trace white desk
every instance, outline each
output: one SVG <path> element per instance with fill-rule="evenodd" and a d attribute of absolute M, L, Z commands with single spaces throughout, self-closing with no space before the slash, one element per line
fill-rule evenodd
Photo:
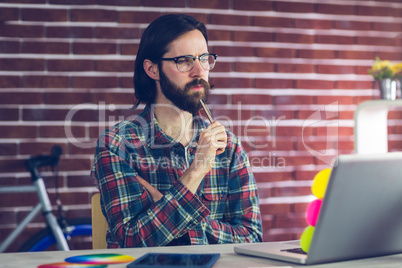
<path fill-rule="evenodd" d="M 30 253 L 4 253 L 0 254 L 0 267 L 9 268 L 18 268 L 22 267 L 26 268 L 30 267 L 35 268 L 39 265 L 52 263 L 63 262 L 65 258 L 73 256 L 89 254 L 110 253 L 126 254 L 138 258 L 148 252 L 181 253 L 220 253 L 221 256 L 214 266 L 215 268 L 260 267 L 295 267 L 299 265 L 261 258 L 251 257 L 236 254 L 233 250 L 234 244 L 228 245 L 187 246 L 175 247 L 143 248 L 123 249 L 95 250 L 84 250 L 65 252 L 66 251 Z M 342 268 L 347 267 L 363 267 L 367 268 L 372 267 L 401 267 L 402 263 L 402 254 L 381 257 L 364 259 L 359 260 L 311 266 L 299 266 L 301 267 L 332 267 Z M 127 264 L 115 264 L 107 266 L 111 268 L 122 268 L 127 266 Z"/>

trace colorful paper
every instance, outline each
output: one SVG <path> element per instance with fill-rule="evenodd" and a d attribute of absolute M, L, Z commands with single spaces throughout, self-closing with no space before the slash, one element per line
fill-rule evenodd
<path fill-rule="evenodd" d="M 310 203 L 307 208 L 305 214 L 308 225 L 303 232 L 300 238 L 300 244 L 303 251 L 307 253 L 309 250 L 310 244 L 314 234 L 315 226 L 317 222 L 321 208 L 322 201 L 324 197 L 332 169 L 328 168 L 317 173 L 313 180 L 313 183 L 311 189 L 314 196 L 318 198 Z"/>
<path fill-rule="evenodd" d="M 300 240 L 300 244 L 303 251 L 307 253 L 309 250 L 309 249 L 313 235 L 314 235 L 315 227 L 311 226 L 308 226 L 304 231 L 301 236 Z"/>
<path fill-rule="evenodd" d="M 324 197 L 327 185 L 330 177 L 331 169 L 329 168 L 322 170 L 315 176 L 313 180 L 312 191 L 313 195 L 317 197 L 318 199 L 322 199 Z"/>
<path fill-rule="evenodd" d="M 306 220 L 308 224 L 315 227 L 319 214 L 321 208 L 322 200 L 320 199 L 316 199 L 309 204 L 306 210 Z"/>
<path fill-rule="evenodd" d="M 60 263 L 55 263 L 39 265 L 38 268 L 104 268 L 108 266 L 106 265 L 100 265 L 82 264 L 77 264 L 66 262 L 58 262 Z"/>
<path fill-rule="evenodd" d="M 95 254 L 76 256 L 70 257 L 65 259 L 66 262 L 78 264 L 113 264 L 126 263 L 134 261 L 135 258 L 131 256 L 118 254 L 114 254 L 110 253 L 111 254 Z"/>

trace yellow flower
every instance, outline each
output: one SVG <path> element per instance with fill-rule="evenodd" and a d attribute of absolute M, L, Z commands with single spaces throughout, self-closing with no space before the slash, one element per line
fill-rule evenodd
<path fill-rule="evenodd" d="M 380 61 L 382 60 L 376 60 L 373 65 L 372 68 L 373 71 L 380 71 L 386 68 L 391 68 L 392 65 L 390 61 L 386 60 Z"/>
<path fill-rule="evenodd" d="M 377 57 L 371 69 L 368 70 L 368 71 L 376 80 L 380 80 L 388 78 L 392 78 L 394 77 L 394 73 L 392 69 L 393 64 L 389 61 L 385 60 L 382 61 Z"/>
<path fill-rule="evenodd" d="M 394 77 L 397 78 L 402 78 L 402 61 L 401 63 L 397 63 L 393 65 L 392 66 L 391 68 L 394 74 Z"/>

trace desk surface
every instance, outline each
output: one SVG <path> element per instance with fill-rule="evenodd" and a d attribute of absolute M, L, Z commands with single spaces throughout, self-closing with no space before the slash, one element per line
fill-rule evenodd
<path fill-rule="evenodd" d="M 0 254 L 0 267 L 10 268 L 23 267 L 37 267 L 38 265 L 62 262 L 68 257 L 88 254 L 111 253 L 126 254 L 138 258 L 149 252 L 182 253 L 220 253 L 221 256 L 214 266 L 214 268 L 225 267 L 235 268 L 240 267 L 297 267 L 299 266 L 291 263 L 277 261 L 261 258 L 244 256 L 234 253 L 233 244 L 226 245 L 187 246 L 173 247 L 145 248 L 114 249 L 104 250 L 90 250 L 46 252 L 28 253 L 4 253 Z M 334 263 L 311 266 L 301 266 L 299 267 L 334 267 L 338 268 L 351 267 L 401 267 L 402 263 L 402 254 L 397 254 L 383 257 L 371 258 L 352 261 Z M 107 266 L 111 268 L 122 268 L 127 266 L 127 264 L 115 264 Z"/>

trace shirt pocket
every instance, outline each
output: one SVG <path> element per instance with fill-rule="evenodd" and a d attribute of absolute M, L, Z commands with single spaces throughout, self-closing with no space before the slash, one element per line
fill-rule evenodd
<path fill-rule="evenodd" d="M 215 191 L 211 191 L 211 189 L 204 189 L 200 191 L 200 193 L 201 197 L 207 201 L 207 202 L 220 201 L 226 200 L 227 196 L 227 195 L 226 191 L 220 191 L 222 190 Z"/>
<path fill-rule="evenodd" d="M 219 181 L 205 177 L 201 188 L 199 192 L 199 196 L 204 205 L 208 207 L 210 211 L 210 217 L 214 219 L 222 219 L 224 214 L 228 192 L 227 189 L 227 185 L 219 183 Z"/>

